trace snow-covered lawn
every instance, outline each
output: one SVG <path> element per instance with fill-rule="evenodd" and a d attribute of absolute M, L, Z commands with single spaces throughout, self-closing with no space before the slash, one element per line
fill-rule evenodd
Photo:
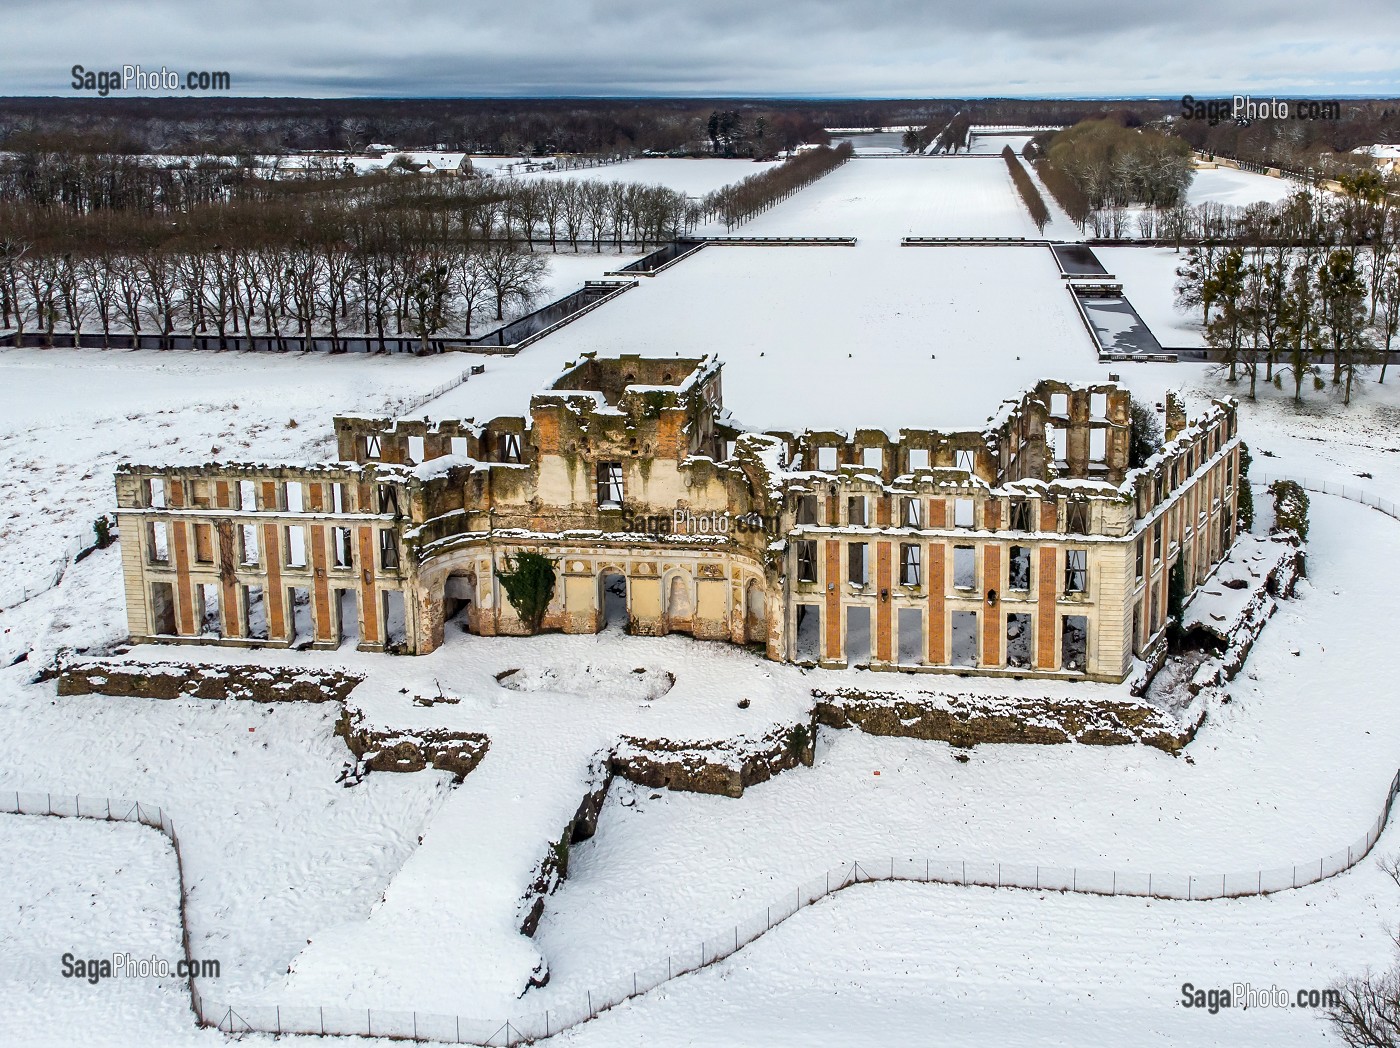
<path fill-rule="evenodd" d="M 854 159 L 792 197 L 733 231 L 736 236 L 854 236 L 867 241 L 897 242 L 903 236 L 1017 236 L 1031 238 L 1040 236 L 1019 198 L 1004 163 L 995 158 L 931 157 L 924 158 Z M 1075 240 L 1078 230 L 1055 210 L 1056 220 L 1047 226 L 1044 237 Z"/>
<path fill-rule="evenodd" d="M 474 381 L 423 408 L 435 417 L 490 417 L 507 409 L 524 410 L 529 396 L 581 352 L 698 356 L 716 351 L 724 363 L 724 402 L 743 423 L 759 429 L 873 426 L 893 432 L 902 426 L 980 427 L 1007 397 L 1045 377 L 1100 381 L 1108 374 L 1047 249 L 1035 247 L 901 247 L 886 240 L 849 247 L 710 247 L 535 345 L 506 367 L 490 365 L 485 381 Z M 928 168 L 939 161 L 868 161 L 870 168 Z M 946 161 L 947 166 L 978 170 L 991 161 Z M 862 162 L 853 162 L 827 178 L 835 178 Z"/>
<path fill-rule="evenodd" d="M 1188 192 L 1188 202 L 1194 206 L 1207 202 L 1236 206 L 1243 206 L 1260 201 L 1273 203 L 1285 199 L 1299 184 L 1291 180 L 1223 167 L 1213 169 L 1197 170 Z"/>
<path fill-rule="evenodd" d="M 169 842 L 156 831 L 137 825 L 0 814 L 0 854 L 4 854 L 4 876 L 0 878 L 0 985 L 0 1043 L 27 1048 L 68 1048 L 78 1042 L 89 1047 L 221 1043 L 223 1038 L 210 1032 L 197 1032 L 184 981 L 173 978 L 112 978 L 93 984 L 82 978 L 63 976 L 62 956 L 71 953 L 75 960 L 110 959 L 116 954 L 129 954 L 138 961 L 157 957 L 173 966 L 182 957 L 178 911 L 179 891 L 175 857 Z M 219 959 L 216 952 L 201 959 Z"/>

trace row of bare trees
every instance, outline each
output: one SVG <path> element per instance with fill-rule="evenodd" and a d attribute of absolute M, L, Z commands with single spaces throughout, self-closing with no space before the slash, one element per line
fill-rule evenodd
<path fill-rule="evenodd" d="M 798 152 L 783 163 L 706 194 L 700 206 L 701 215 L 708 221 L 723 221 L 729 230 L 775 205 L 843 164 L 853 156 L 854 148 L 848 141 L 834 147 L 821 146 Z"/>
<path fill-rule="evenodd" d="M 1009 145 L 1002 150 L 1002 155 L 1014 184 L 1028 212 L 1038 231 L 1043 232 L 1050 219 L 1050 214 L 1042 196 L 1030 175 Z"/>
<path fill-rule="evenodd" d="M 167 348 L 176 333 L 217 337 L 219 348 L 228 348 L 230 335 L 267 336 L 284 350 L 286 335 L 326 337 L 337 352 L 351 335 L 376 340 L 384 350 L 388 334 L 416 337 L 425 352 L 432 336 L 469 335 L 484 317 L 528 309 L 541 291 L 548 261 L 522 244 L 504 239 L 473 240 L 460 236 L 459 217 L 447 213 L 326 208 L 249 217 L 226 212 L 224 221 L 173 232 L 124 224 L 120 230 L 79 215 L 55 230 L 52 215 L 43 239 L 10 235 L 0 241 L 0 326 L 45 333 L 49 345 L 57 336 L 100 331 L 104 348 L 116 333 L 156 334 Z"/>

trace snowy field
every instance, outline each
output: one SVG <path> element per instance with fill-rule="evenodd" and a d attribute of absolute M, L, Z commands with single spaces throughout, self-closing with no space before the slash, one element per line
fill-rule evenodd
<path fill-rule="evenodd" d="M 434 663 L 404 660 L 405 679 L 461 661 L 445 685 L 463 698 L 450 715 L 492 723 L 503 747 L 455 791 L 442 773 L 374 774 L 349 789 L 338 782 L 349 758 L 327 707 L 55 697 L 53 684 L 30 682 L 58 649 L 110 646 L 125 633 L 115 548 L 70 568 L 58 587 L 0 616 L 0 788 L 137 797 L 171 809 L 190 863 L 195 954 L 225 963 L 217 994 L 264 1001 L 320 996 L 472 1014 L 495 1009 L 509 980 L 472 1001 L 432 961 L 461 957 L 478 864 L 523 862 L 518 836 L 567 803 L 565 786 L 606 734 L 650 718 L 699 719 L 741 679 L 762 715 L 778 715 L 812 676 L 678 638 L 582 638 L 452 643 Z M 1278 866 L 1317 858 L 1364 832 L 1400 759 L 1400 719 L 1383 670 L 1400 552 L 1400 523 L 1334 497 L 1314 495 L 1308 580 L 1282 609 L 1183 759 L 1142 748 L 979 746 L 968 753 L 942 744 L 823 731 L 814 762 L 732 799 L 614 786 L 593 839 L 573 849 L 569 880 L 549 901 L 539 935 L 475 955 L 487 974 L 544 958 L 552 980 L 514 1005 L 533 1013 L 722 928 L 815 873 L 852 858 L 927 855 L 1180 873 Z M 560 1038 L 582 1046 L 940 1044 L 1314 1045 L 1339 1042 L 1307 1011 L 1202 1014 L 1180 1007 L 1180 984 L 1316 987 L 1392 954 L 1383 926 L 1400 920 L 1400 893 L 1367 862 L 1330 882 L 1265 899 L 1194 904 L 908 885 L 860 886 L 809 909 L 727 961 L 624 1005 Z M 486 359 L 487 373 L 413 414 L 488 416 L 515 411 L 579 351 L 722 354 L 726 405 L 751 426 L 979 425 L 996 403 L 1037 377 L 1104 378 L 1110 370 L 1145 398 L 1178 387 L 1192 400 L 1244 391 L 1200 365 L 1100 364 L 1044 248 L 898 248 L 900 235 L 1033 235 L 999 161 L 855 160 L 737 231 L 861 237 L 858 248 L 709 248 L 515 357 Z M 0 349 L 0 458 L 7 463 L 2 541 L 20 579 L 52 566 L 55 545 L 110 507 L 115 462 L 324 458 L 334 413 L 387 413 L 478 359 Z M 95 988 L 60 978 L 57 958 L 71 945 L 171 954 L 178 942 L 173 855 L 151 830 L 0 816 L 5 921 L 0 922 L 0 1044 L 226 1045 L 220 1034 L 195 1030 L 178 986 L 115 982 Z M 1240 410 L 1256 473 L 1294 473 L 1400 499 L 1400 382 L 1365 383 L 1347 412 L 1328 389 L 1297 408 L 1270 387 Z M 1163 342 L 1184 345 L 1169 325 L 1171 251 L 1110 248 L 1100 256 Z M 677 688 L 663 696 L 589 694 L 575 671 L 583 664 L 676 671 Z M 513 794 L 533 796 L 497 851 L 475 844 L 491 806 Z M 540 690 L 507 692 L 483 675 L 519 665 Z M 457 908 L 449 921 L 419 905 L 434 892 Z M 823 685 L 869 675 L 821 674 Z M 1400 851 L 1392 830 L 1379 853 Z"/>
<path fill-rule="evenodd" d="M 1193 205 L 1209 202 L 1241 207 L 1260 201 L 1273 203 L 1284 200 L 1299 184 L 1291 180 L 1223 167 L 1212 169 L 1197 170 L 1188 192 L 1188 202 Z"/>
<path fill-rule="evenodd" d="M 517 177 L 536 179 L 550 178 L 665 186 L 690 196 L 700 196 L 776 166 L 779 161 L 757 162 L 751 160 L 716 158 L 640 158 L 617 164 L 580 168 L 564 171 L 542 171 Z"/>
<path fill-rule="evenodd" d="M 885 241 L 855 246 L 772 248 L 712 246 L 530 348 L 515 371 L 490 367 L 486 381 L 469 383 L 423 409 L 438 417 L 489 416 L 511 404 L 523 411 L 529 395 L 581 352 L 697 356 L 716 351 L 724 363 L 724 402 L 743 424 L 759 429 L 872 426 L 893 432 L 901 426 L 978 427 L 1008 398 L 1042 378 L 1101 379 L 1106 373 L 1049 251 L 1041 247 L 903 248 Z M 884 162 L 888 168 L 925 168 L 938 161 Z M 948 166 L 981 167 L 982 161 L 947 161 Z M 795 387 L 802 397 L 774 396 Z"/>
<path fill-rule="evenodd" d="M 746 236 L 855 236 L 864 240 L 896 243 L 904 236 L 960 237 L 965 236 L 1013 236 L 1031 238 L 1040 237 L 1017 194 L 1004 162 L 994 158 L 931 157 L 900 159 L 854 159 L 816 182 L 805 190 L 733 231 Z M 1053 219 L 1042 235 L 1056 239 L 1078 239 L 1078 228 L 1047 198 Z"/>

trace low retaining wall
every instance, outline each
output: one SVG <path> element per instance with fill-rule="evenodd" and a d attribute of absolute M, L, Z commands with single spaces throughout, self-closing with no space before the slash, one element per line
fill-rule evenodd
<path fill-rule="evenodd" d="M 343 671 L 240 665 L 198 665 L 174 663 L 127 664 L 109 661 L 85 660 L 57 666 L 57 691 L 60 696 L 99 695 L 164 699 L 190 698 L 209 699 L 236 699 L 260 702 L 343 702 L 363 678 Z"/>
<path fill-rule="evenodd" d="M 983 743 L 1055 744 L 1074 742 L 1097 745 L 1145 744 L 1174 754 L 1189 742 L 1191 734 L 1166 712 L 1146 702 L 1101 700 L 1019 699 L 952 693 L 922 692 L 917 699 L 877 691 L 842 688 L 830 691 L 814 690 L 817 720 L 833 728 L 857 727 L 870 734 L 942 741 L 961 748 Z"/>

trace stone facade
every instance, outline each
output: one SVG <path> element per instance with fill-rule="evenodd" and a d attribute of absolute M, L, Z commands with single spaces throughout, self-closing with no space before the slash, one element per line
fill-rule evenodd
<path fill-rule="evenodd" d="M 672 633 L 762 646 L 770 659 L 826 666 L 1123 680 L 1137 656 L 1151 660 L 1165 636 L 1169 571 L 1180 561 L 1189 593 L 1227 552 L 1235 534 L 1239 443 L 1234 403 L 1220 401 L 1189 425 L 1177 401 L 1166 404 L 1166 445 L 1139 469 L 1129 469 L 1129 395 L 1116 386 L 1044 382 L 1004 407 L 983 431 L 744 432 L 725 421 L 717 360 L 625 357 L 579 361 L 531 401 L 529 417 L 445 421 L 336 418 L 339 462 L 305 466 L 214 464 L 197 467 L 121 466 L 116 483 L 129 619 L 133 640 L 333 648 L 354 639 L 361 649 L 427 653 L 441 644 L 448 624 L 479 635 L 524 633 L 498 579 L 513 553 L 539 551 L 556 563 L 556 586 L 542 628 L 591 634 L 613 621 L 640 635 Z"/>

